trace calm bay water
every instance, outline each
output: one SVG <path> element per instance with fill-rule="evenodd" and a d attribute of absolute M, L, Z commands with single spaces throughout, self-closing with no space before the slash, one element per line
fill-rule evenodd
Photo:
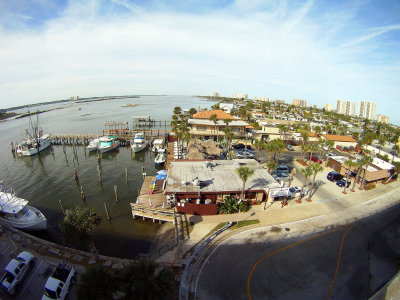
<path fill-rule="evenodd" d="M 96 244 L 100 254 L 128 258 L 134 257 L 140 253 L 146 253 L 160 225 L 151 221 L 133 220 L 129 203 L 136 201 L 137 193 L 143 182 L 141 171 L 143 166 L 148 175 L 154 175 L 157 171 L 154 162 L 154 155 L 149 151 L 140 152 L 133 155 L 129 148 L 122 147 L 116 151 L 103 154 L 101 162 L 103 178 L 102 184 L 97 179 L 97 153 L 90 154 L 81 146 L 75 146 L 76 156 L 72 146 L 65 146 L 65 154 L 62 146 L 54 146 L 32 157 L 14 157 L 10 150 L 10 142 L 20 140 L 29 123 L 29 117 L 0 123 L 0 180 L 13 187 L 19 197 L 26 199 L 45 214 L 48 220 L 48 231 L 35 234 L 36 235 L 62 244 L 62 237 L 57 225 L 63 220 L 59 200 L 63 203 L 65 209 L 73 208 L 77 205 L 86 205 L 96 210 L 102 219 L 95 236 Z M 174 106 L 179 106 L 183 109 L 206 107 L 210 107 L 213 103 L 197 98 L 186 96 L 141 96 L 140 98 L 120 99 L 95 102 L 54 104 L 31 108 L 31 111 L 55 108 L 63 108 L 40 114 L 39 120 L 46 133 L 102 133 L 105 121 L 126 121 L 132 126 L 132 115 L 148 115 L 157 120 L 170 120 Z M 104 209 L 104 203 L 107 203 L 112 220 L 108 222 Z M 119 201 L 115 202 L 113 185 L 118 186 Z M 80 184 L 85 191 L 86 201 L 80 200 Z M 74 167 L 78 170 L 79 184 L 73 178 Z M 125 168 L 128 168 L 129 183 L 125 182 Z M 135 107 L 122 107 L 127 104 L 140 104 Z"/>

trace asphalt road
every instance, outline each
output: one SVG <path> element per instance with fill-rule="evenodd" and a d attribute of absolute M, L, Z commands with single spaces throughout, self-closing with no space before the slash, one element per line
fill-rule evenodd
<path fill-rule="evenodd" d="M 399 258 L 394 249 L 400 250 L 400 204 L 391 209 L 364 220 L 336 230 L 329 230 L 315 235 L 276 241 L 267 241 L 268 232 L 261 230 L 256 234 L 244 236 L 240 242 L 231 239 L 211 250 L 212 254 L 207 258 L 197 274 L 197 283 L 192 299 L 341 299 L 367 299 L 396 274 L 399 269 Z"/>

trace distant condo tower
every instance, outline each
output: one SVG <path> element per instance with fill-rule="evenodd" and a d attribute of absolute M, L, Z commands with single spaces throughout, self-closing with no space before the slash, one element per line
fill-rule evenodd
<path fill-rule="evenodd" d="M 389 122 L 389 117 L 385 115 L 378 114 L 376 117 L 376 121 L 381 123 L 388 124 Z"/>
<path fill-rule="evenodd" d="M 305 107 L 307 106 L 307 102 L 306 100 L 298 99 L 293 99 L 293 105 L 296 106 Z"/>
<path fill-rule="evenodd" d="M 359 113 L 359 117 L 361 118 L 365 118 L 370 120 L 374 120 L 375 116 L 376 104 L 370 101 L 361 101 L 360 104 Z"/>
<path fill-rule="evenodd" d="M 325 104 L 324 106 L 324 110 L 328 112 L 332 111 L 332 104 Z"/>
<path fill-rule="evenodd" d="M 337 100 L 336 112 L 342 114 L 353 116 L 355 115 L 356 109 L 356 103 L 350 101 L 344 100 Z"/>

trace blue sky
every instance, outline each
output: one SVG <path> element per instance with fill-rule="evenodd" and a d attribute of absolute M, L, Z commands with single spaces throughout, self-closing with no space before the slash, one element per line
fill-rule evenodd
<path fill-rule="evenodd" d="M 396 113 L 399 106 L 400 90 L 400 1 L 387 0 L 375 1 L 288 1 L 249 0 L 227 1 L 74 0 L 68 1 L 40 0 L 0 1 L 0 103 L 2 108 L 29 103 L 69 98 L 74 95 L 85 96 L 131 94 L 208 94 L 218 92 L 223 95 L 243 94 L 274 99 L 284 99 L 289 102 L 294 98 L 306 99 L 309 104 L 335 104 L 338 98 L 352 101 L 369 100 L 377 103 L 377 113 L 388 115 L 393 123 L 400 124 L 400 114 Z"/>

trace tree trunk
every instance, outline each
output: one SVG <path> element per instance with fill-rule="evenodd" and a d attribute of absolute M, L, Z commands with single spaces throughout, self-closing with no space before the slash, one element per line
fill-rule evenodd
<path fill-rule="evenodd" d="M 356 175 L 356 177 L 351 188 L 351 191 L 354 192 L 355 190 L 355 186 L 357 182 L 358 181 L 361 174 L 361 172 L 359 168 Z"/>
<path fill-rule="evenodd" d="M 313 177 L 313 178 L 310 190 L 309 191 L 309 195 L 308 199 L 311 200 L 312 196 L 312 191 L 314 190 L 314 186 L 315 180 L 317 173 L 315 173 Z"/>
<path fill-rule="evenodd" d="M 346 180 L 346 181 L 344 185 L 343 193 L 346 193 L 347 185 L 348 179 L 349 181 L 350 172 L 350 168 L 349 168 L 347 173 Z"/>

